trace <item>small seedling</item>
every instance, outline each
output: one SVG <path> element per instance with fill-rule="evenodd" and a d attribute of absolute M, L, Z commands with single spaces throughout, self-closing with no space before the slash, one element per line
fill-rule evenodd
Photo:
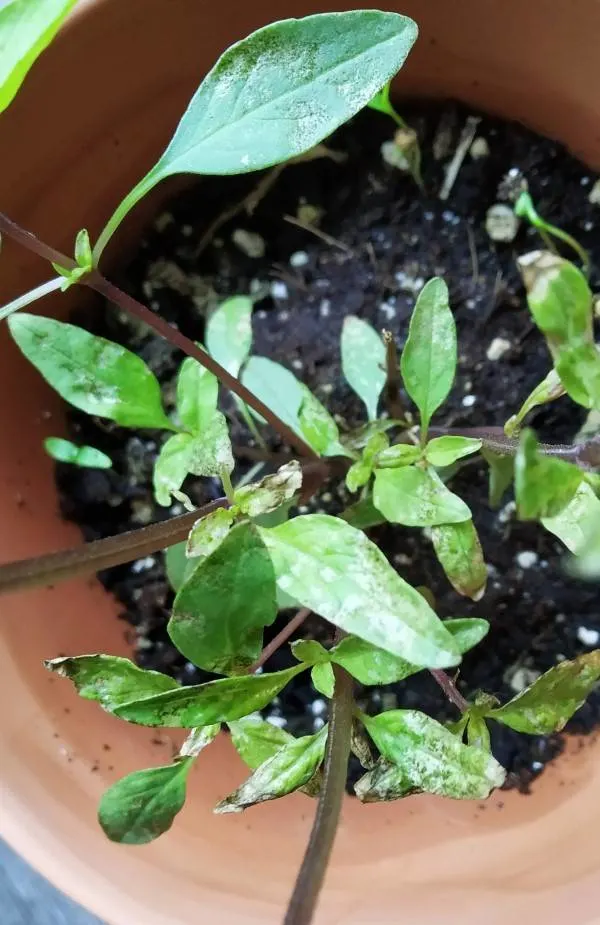
<path fill-rule="evenodd" d="M 537 211 L 530 193 L 527 189 L 523 189 L 519 194 L 514 206 L 515 213 L 518 217 L 526 219 L 531 225 L 537 229 L 548 250 L 552 252 L 556 250 L 553 239 L 558 240 L 568 245 L 578 256 L 581 261 L 583 273 L 587 278 L 589 274 L 591 262 L 589 253 L 573 236 L 542 218 Z"/>
<path fill-rule="evenodd" d="M 188 776 L 224 725 L 251 774 L 239 788 L 218 802 L 216 813 L 238 812 L 298 790 L 321 803 L 286 921 L 290 925 L 310 922 L 338 824 L 351 748 L 365 770 L 354 791 L 365 804 L 426 792 L 457 799 L 484 799 L 505 781 L 505 771 L 491 753 L 488 724 L 497 722 L 529 735 L 561 730 L 600 679 L 600 649 L 559 664 L 506 704 L 483 692 L 460 690 L 453 676 L 464 654 L 482 641 L 489 627 L 486 619 L 438 616 L 430 590 L 410 586 L 364 531 L 381 522 L 428 530 L 441 567 L 459 594 L 481 602 L 488 572 L 470 508 L 451 488 L 453 466 L 480 453 L 490 465 L 492 500 L 496 502 L 514 480 L 519 517 L 536 520 L 566 543 L 584 575 L 598 574 L 599 448 L 594 438 L 571 447 L 539 445 L 531 429 L 516 434 L 530 408 L 564 391 L 587 407 L 600 407 L 599 360 L 591 334 L 591 297 L 583 273 L 554 254 L 529 255 L 521 260 L 531 312 L 549 347 L 554 369 L 504 431 L 499 425 L 458 432 L 431 424 L 453 387 L 457 363 L 457 336 L 447 286 L 440 277 L 428 281 L 417 299 L 399 364 L 393 339 L 354 316 L 346 317 L 340 347 L 344 378 L 364 404 L 365 423 L 346 431 L 312 392 L 285 367 L 252 352 L 252 301 L 243 295 L 222 303 L 207 321 L 204 345 L 195 343 L 101 275 L 98 259 L 125 215 L 160 180 L 175 173 L 230 174 L 255 170 L 300 156 L 375 98 L 389 106 L 388 82 L 403 63 L 417 35 L 415 23 L 398 14 L 359 10 L 274 23 L 228 49 L 199 87 L 163 156 L 114 212 L 93 248 L 85 231 L 78 234 L 73 261 L 0 215 L 0 230 L 54 265 L 58 276 L 2 309 L 18 348 L 70 405 L 126 428 L 149 429 L 162 441 L 153 476 L 155 497 L 162 506 L 183 499 L 190 512 L 116 538 L 0 568 L 0 590 L 14 590 L 94 572 L 166 548 L 168 577 L 177 591 L 168 627 L 172 641 L 187 660 L 222 677 L 190 687 L 117 656 L 90 654 L 49 659 L 45 667 L 72 682 L 79 694 L 121 720 L 144 726 L 186 729 L 188 737 L 170 765 L 131 772 L 103 795 L 98 821 L 110 840 L 143 845 L 167 831 L 185 802 Z M 138 355 L 78 327 L 21 311 L 45 294 L 74 285 L 89 286 L 187 354 L 178 373 L 175 411 L 167 415 L 157 379 Z M 354 686 L 392 683 L 429 670 L 458 712 L 458 722 L 445 726 L 418 710 L 389 710 L 370 717 L 357 707 Z M 313 735 L 295 738 L 258 715 L 291 681 L 304 672 L 331 705 L 329 723 Z M 220 388 L 232 391 L 240 415 L 265 448 L 269 472 L 238 480 L 228 426 L 220 407 Z M 335 640 L 328 648 L 309 638 L 291 643 L 295 665 L 282 671 L 263 671 L 271 654 L 286 643 L 311 612 L 335 627 Z M 313 496 L 333 477 L 361 495 L 339 516 L 297 513 L 298 498 Z M 1 74 L 4 103 L 41 47 L 41 19 L 24 20 L 18 36 L 23 53 L 11 72 Z M 45 446 L 53 457 L 79 465 L 110 465 L 97 450 L 50 437 Z M 186 479 L 220 478 L 223 496 L 197 511 L 185 493 Z M 269 427 L 297 456 L 278 468 L 269 456 Z M 280 611 L 293 606 L 298 613 L 265 648 L 262 635 Z M 403 406 L 400 385 L 416 407 L 415 419 Z M 57 18 L 71 4 L 55 4 Z"/>
<path fill-rule="evenodd" d="M 398 127 L 391 142 L 385 143 L 392 146 L 394 153 L 392 160 L 396 165 L 410 173 L 414 180 L 422 191 L 424 187 L 421 170 L 421 151 L 416 131 L 408 125 L 395 109 L 390 98 L 390 83 L 388 82 L 375 96 L 369 103 L 369 107 L 391 117 Z"/>

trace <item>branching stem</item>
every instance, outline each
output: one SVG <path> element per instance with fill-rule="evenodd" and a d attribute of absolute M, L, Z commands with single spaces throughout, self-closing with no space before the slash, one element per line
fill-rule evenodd
<path fill-rule="evenodd" d="M 445 671 L 441 669 L 430 669 L 430 673 L 436 681 L 448 699 L 463 713 L 467 711 L 470 706 L 468 702 L 458 690 L 455 683 Z"/>

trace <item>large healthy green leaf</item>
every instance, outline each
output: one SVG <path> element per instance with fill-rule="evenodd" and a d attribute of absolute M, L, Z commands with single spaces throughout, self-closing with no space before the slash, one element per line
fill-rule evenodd
<path fill-rule="evenodd" d="M 273 673 L 225 678 L 199 685 L 184 687 L 142 700 L 127 703 L 114 711 L 122 718 L 133 723 L 149 726 L 162 726 L 176 728 L 190 728 L 238 719 L 257 710 L 261 710 L 298 674 L 305 670 L 305 665 L 298 665 L 288 669 Z"/>
<path fill-rule="evenodd" d="M 395 710 L 382 713 L 377 717 L 360 717 L 384 759 L 377 769 L 364 776 L 355 788 L 360 799 L 365 802 L 394 799 L 416 792 L 433 793 L 457 799 L 485 799 L 491 790 L 502 785 L 506 776 L 504 770 L 490 754 L 479 748 L 462 744 L 459 739 L 439 723 L 421 712 L 409 710 Z"/>
<path fill-rule="evenodd" d="M 373 10 L 359 10 L 342 13 L 328 13 L 272 23 L 227 49 L 200 85 L 183 116 L 172 139 L 156 165 L 120 205 L 102 235 L 94 252 L 97 259 L 124 215 L 154 186 L 165 177 L 179 173 L 228 175 L 262 169 L 305 153 L 363 108 L 375 94 L 402 66 L 417 36 L 417 25 L 405 16 Z"/>
<path fill-rule="evenodd" d="M 457 343 L 455 322 L 449 305 L 448 288 L 442 279 L 437 277 L 428 281 L 419 295 L 410 322 L 408 339 L 401 356 L 401 372 L 406 390 L 419 409 L 423 434 L 427 432 L 431 417 L 448 396 L 454 380 L 457 361 Z"/>
<path fill-rule="evenodd" d="M 112 460 L 103 452 L 91 446 L 78 446 L 66 439 L 55 437 L 47 437 L 44 442 L 44 447 L 47 453 L 54 459 L 60 462 L 67 463 L 86 468 L 98 468 L 107 469 L 112 467 Z"/>
<path fill-rule="evenodd" d="M 567 660 L 561 662 L 537 679 L 534 683 L 503 706 L 489 711 L 488 716 L 520 732 L 544 735 L 561 730 L 595 687 L 600 677 L 600 649 L 584 654 L 571 661 Z"/>
<path fill-rule="evenodd" d="M 515 460 L 515 494 L 519 517 L 523 520 L 532 520 L 555 517 L 572 501 L 583 479 L 583 471 L 571 463 L 541 454 L 535 435 L 531 430 L 525 429 L 521 435 L 519 448 Z"/>
<path fill-rule="evenodd" d="M 556 515 L 552 517 L 544 517 L 541 521 L 544 527 L 559 538 L 571 552 L 576 555 L 584 554 L 587 550 L 590 538 L 596 525 L 600 523 L 600 501 L 589 484 L 585 480 L 580 483 L 575 494 L 570 502 Z"/>
<path fill-rule="evenodd" d="M 294 739 L 277 750 L 274 755 L 258 767 L 250 777 L 233 793 L 218 804 L 214 812 L 221 813 L 239 812 L 259 803 L 279 798 L 302 788 L 313 778 L 323 759 L 327 736 L 327 725 L 315 735 Z"/>
<path fill-rule="evenodd" d="M 482 441 L 478 439 L 449 435 L 436 438 L 428 442 L 425 451 L 425 457 L 430 464 L 436 467 L 443 467 L 450 466 L 459 459 L 477 452 L 482 448 Z"/>
<path fill-rule="evenodd" d="M 420 594 L 398 575 L 377 547 L 360 531 L 338 518 L 316 514 L 297 517 L 275 528 L 259 529 L 273 561 L 278 586 L 304 606 L 321 615 L 340 628 L 419 665 L 430 667 L 444 667 L 456 664 L 460 660 L 455 641 Z"/>
<path fill-rule="evenodd" d="M 81 697 L 99 702 L 103 708 L 109 712 L 113 712 L 123 704 L 180 688 L 179 684 L 172 678 L 159 672 L 143 670 L 135 665 L 129 659 L 106 655 L 84 655 L 75 657 L 61 657 L 43 662 L 46 668 L 72 681 L 77 691 Z"/>
<path fill-rule="evenodd" d="M 297 433 L 302 436 L 299 420 L 299 412 L 304 396 L 303 386 L 289 370 L 277 363 L 265 357 L 251 356 L 243 371 L 241 378 L 242 383 L 274 413 Z"/>
<path fill-rule="evenodd" d="M 206 557 L 219 547 L 228 534 L 235 520 L 235 515 L 230 509 L 220 508 L 200 519 L 195 523 L 190 532 L 185 547 L 185 555 L 190 558 Z M 191 563 L 190 575 L 193 568 L 198 563 Z M 175 590 L 179 590 L 182 580 Z"/>
<path fill-rule="evenodd" d="M 259 714 L 252 714 L 228 723 L 231 736 L 232 743 L 245 764 L 254 770 L 272 757 L 281 747 L 295 741 L 294 736 L 283 729 L 261 718 Z"/>
<path fill-rule="evenodd" d="M 233 528 L 213 552 L 201 561 L 179 591 L 174 602 L 168 629 L 171 639 L 186 658 L 205 670 L 221 674 L 237 674 L 246 670 L 261 655 L 263 628 L 273 622 L 277 614 L 274 570 L 268 553 L 256 528 L 251 523 L 243 523 Z"/>
<path fill-rule="evenodd" d="M 449 581 L 458 592 L 476 601 L 480 601 L 485 592 L 487 581 L 487 570 L 477 531 L 471 519 L 460 523 L 446 523 L 432 528 L 431 537 L 436 555 Z"/>
<path fill-rule="evenodd" d="M 246 296 L 235 296 L 224 301 L 210 316 L 207 322 L 205 336 L 207 350 L 230 374 L 237 377 L 242 366 L 249 356 L 252 343 L 252 316 L 253 304 L 251 299 Z"/>
<path fill-rule="evenodd" d="M 124 844 L 142 845 L 151 842 L 168 830 L 185 803 L 187 779 L 194 761 L 191 756 L 179 759 L 171 765 L 133 772 L 117 782 L 104 793 L 100 802 L 98 817 L 101 827 L 110 840 Z"/>
<path fill-rule="evenodd" d="M 177 383 L 177 409 L 180 420 L 183 426 L 190 434 L 201 436 L 206 428 L 210 425 L 217 408 L 219 383 L 215 375 L 191 357 L 187 357 L 183 362 L 179 371 Z"/>
<path fill-rule="evenodd" d="M 12 101 L 31 67 L 37 58 L 51 42 L 77 0 L 13 0 L 4 4 L 0 10 L 0 112 L 4 111 Z"/>
<path fill-rule="evenodd" d="M 389 684 L 401 681 L 422 670 L 422 668 L 371 644 L 355 636 L 347 636 L 328 653 L 331 660 L 343 667 L 362 684 L 367 685 Z M 452 635 L 459 651 L 462 655 L 482 640 L 489 630 L 487 621 L 479 619 L 459 618 L 444 621 L 444 626 Z"/>
<path fill-rule="evenodd" d="M 299 491 L 302 485 L 302 471 L 300 465 L 295 459 L 277 469 L 277 473 L 267 476 L 256 483 L 252 483 L 237 489 L 234 495 L 235 504 L 241 513 L 253 518 L 272 513 L 290 502 Z"/>
<path fill-rule="evenodd" d="M 369 323 L 351 314 L 344 319 L 341 338 L 341 353 L 343 373 L 349 385 L 365 404 L 370 421 L 375 421 L 380 396 L 386 381 L 386 350 L 381 338 Z"/>
<path fill-rule="evenodd" d="M 93 335 L 79 327 L 52 319 L 20 312 L 10 316 L 8 323 L 12 336 L 22 352 L 54 389 L 68 402 L 86 413 L 110 419 L 123 426 L 174 429 L 162 407 L 159 383 L 144 362 L 136 355 L 119 345 Z"/>
<path fill-rule="evenodd" d="M 303 391 L 303 397 L 299 414 L 299 422 L 302 435 L 311 447 L 320 455 L 328 456 L 343 455 L 351 455 L 347 449 L 340 443 L 338 426 L 332 416 L 323 405 L 305 385 Z"/>
<path fill-rule="evenodd" d="M 451 523 L 459 523 L 471 518 L 471 512 L 465 502 L 446 487 L 434 470 L 420 468 L 413 465 L 401 468 L 376 470 L 373 492 L 373 502 L 389 522 L 407 526 L 422 527 Z"/>

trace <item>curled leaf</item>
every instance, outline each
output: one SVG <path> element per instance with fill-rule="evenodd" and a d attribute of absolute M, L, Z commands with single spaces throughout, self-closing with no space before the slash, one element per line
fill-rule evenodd
<path fill-rule="evenodd" d="M 179 690 L 180 686 L 174 679 L 158 672 L 140 669 L 127 658 L 105 655 L 83 655 L 75 657 L 63 657 L 45 661 L 44 665 L 49 670 L 72 681 L 78 693 L 81 697 L 99 702 L 103 708 L 109 712 L 113 712 L 122 704 L 174 690 Z"/>
<path fill-rule="evenodd" d="M 236 490 L 234 497 L 235 505 L 239 508 L 240 512 L 252 518 L 275 511 L 283 505 L 291 501 L 300 490 L 302 485 L 302 471 L 300 465 L 295 459 L 279 468 L 276 474 L 267 476 L 258 482 L 250 484 Z"/>
<path fill-rule="evenodd" d="M 188 558 L 207 557 L 219 546 L 227 536 L 235 520 L 235 516 L 231 509 L 225 508 L 219 508 L 198 520 L 190 531 L 185 548 L 185 554 Z"/>

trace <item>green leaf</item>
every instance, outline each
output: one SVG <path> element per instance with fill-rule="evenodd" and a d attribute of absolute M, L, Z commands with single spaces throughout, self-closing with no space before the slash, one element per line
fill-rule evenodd
<path fill-rule="evenodd" d="M 496 508 L 499 506 L 505 492 L 512 482 L 514 474 L 514 457 L 496 453 L 484 446 L 482 449 L 482 454 L 490 469 L 489 478 L 489 502 L 491 507 Z"/>
<path fill-rule="evenodd" d="M 223 674 L 235 674 L 245 671 L 259 657 L 262 647 L 263 628 L 273 622 L 277 614 L 275 591 L 275 575 L 269 555 L 256 528 L 251 523 L 243 523 L 233 528 L 213 552 L 201 561 L 176 595 L 168 628 L 169 635 L 180 652 L 196 665 L 208 671 Z"/>
<path fill-rule="evenodd" d="M 390 101 L 390 90 L 391 80 L 381 88 L 368 103 L 368 107 L 374 110 L 390 116 L 396 120 L 398 117 Z"/>
<path fill-rule="evenodd" d="M 165 569 L 168 581 L 172 589 L 177 592 L 192 571 L 197 563 L 186 557 L 186 542 L 181 542 L 169 547 L 164 551 L 165 561 Z"/>
<path fill-rule="evenodd" d="M 62 657 L 45 661 L 44 665 L 49 670 L 72 681 L 78 693 L 81 697 L 99 702 L 106 711 L 113 712 L 121 705 L 166 692 L 180 689 L 180 685 L 173 679 L 164 674 L 139 668 L 126 658 L 106 655 L 84 655 L 75 657 Z"/>
<path fill-rule="evenodd" d="M 195 523 L 190 532 L 185 547 L 185 555 L 190 558 L 206 557 L 219 547 L 228 534 L 235 520 L 234 514 L 230 509 L 220 508 L 200 519 Z M 192 568 L 197 564 L 193 563 Z"/>
<path fill-rule="evenodd" d="M 348 432 L 343 434 L 342 439 L 343 444 L 351 451 L 358 451 L 363 449 L 375 434 L 384 433 L 398 426 L 403 425 L 404 422 L 391 419 L 378 419 L 380 420 L 371 421 L 361 425 Z"/>
<path fill-rule="evenodd" d="M 79 267 L 91 271 L 93 268 L 93 255 L 88 231 L 85 229 L 81 229 L 76 236 L 74 257 Z"/>
<path fill-rule="evenodd" d="M 311 677 L 312 683 L 316 690 L 324 696 L 329 699 L 333 698 L 335 687 L 335 677 L 332 665 L 326 662 L 313 665 L 311 669 Z"/>
<path fill-rule="evenodd" d="M 277 473 L 267 476 L 258 482 L 236 489 L 234 496 L 235 505 L 239 508 L 240 512 L 252 518 L 271 513 L 292 500 L 302 487 L 302 471 L 300 465 L 295 459 L 277 469 Z"/>
<path fill-rule="evenodd" d="M 556 516 L 572 501 L 583 478 L 583 471 L 575 466 L 562 460 L 540 454 L 535 434 L 527 428 L 521 435 L 519 448 L 515 460 L 515 494 L 519 517 L 523 520 L 534 520 Z"/>
<path fill-rule="evenodd" d="M 275 528 L 259 529 L 273 561 L 278 586 L 305 607 L 324 617 L 337 626 L 395 654 L 427 667 L 446 667 L 459 661 L 458 651 L 452 638 L 421 595 L 398 575 L 377 547 L 360 531 L 335 517 L 315 514 L 297 517 Z"/>
<path fill-rule="evenodd" d="M 73 464 L 82 467 L 107 469 L 112 467 L 112 459 L 101 451 L 91 446 L 78 446 L 66 439 L 55 437 L 49 437 L 44 440 L 44 447 L 47 453 L 54 459 L 60 462 Z"/>
<path fill-rule="evenodd" d="M 366 405 L 369 421 L 375 421 L 380 396 L 386 381 L 386 354 L 385 347 L 381 338 L 370 324 L 356 316 L 350 315 L 344 319 L 341 338 L 341 353 L 343 374 L 350 386 Z"/>
<path fill-rule="evenodd" d="M 361 457 L 351 466 L 346 475 L 346 485 L 349 491 L 354 492 L 367 483 L 371 476 L 377 461 L 378 456 L 381 452 L 385 452 L 389 445 L 388 439 L 385 433 L 379 432 L 375 432 L 370 438 L 363 450 Z"/>
<path fill-rule="evenodd" d="M 483 717 L 476 715 L 469 715 L 467 726 L 466 728 L 468 745 L 481 749 L 487 752 L 491 751 L 490 735 L 487 726 L 486 721 Z"/>
<path fill-rule="evenodd" d="M 376 470 L 373 493 L 373 499 L 375 506 L 389 522 L 402 524 L 406 526 L 423 527 L 449 523 L 459 523 L 471 518 L 470 508 L 460 498 L 448 489 L 433 470 L 412 466 L 403 468 Z"/>
<path fill-rule="evenodd" d="M 327 649 L 315 640 L 298 640 L 290 643 L 290 646 L 293 656 L 300 661 L 311 666 L 328 662 L 332 659 Z"/>
<path fill-rule="evenodd" d="M 394 799 L 415 792 L 428 792 L 458 799 L 485 799 L 491 790 L 502 785 L 506 776 L 504 770 L 490 754 L 479 748 L 462 744 L 458 738 L 436 721 L 421 712 L 409 710 L 394 710 L 372 717 L 361 716 L 362 720 L 383 758 L 393 766 L 386 764 L 362 778 L 355 787 L 357 794 L 362 801 Z"/>
<path fill-rule="evenodd" d="M 470 598 L 475 601 L 480 601 L 485 592 L 487 581 L 487 570 L 477 531 L 471 519 L 460 523 L 438 525 L 432 529 L 431 537 L 436 555 L 448 579 L 457 592 Z"/>
<path fill-rule="evenodd" d="M 154 495 L 158 504 L 167 507 L 171 505 L 173 492 L 179 491 L 191 469 L 191 462 L 194 451 L 195 438 L 188 433 L 172 435 L 162 446 L 154 465 L 153 478 Z"/>
<path fill-rule="evenodd" d="M 334 419 L 328 411 L 306 386 L 304 386 L 303 397 L 299 415 L 299 422 L 302 435 L 311 447 L 320 455 L 328 456 L 345 455 L 351 455 L 347 449 L 340 444 L 338 427 Z"/>
<path fill-rule="evenodd" d="M 142 700 L 127 703 L 115 710 L 118 716 L 132 723 L 149 726 L 162 726 L 174 728 L 190 728 L 238 719 L 257 710 L 261 710 L 298 674 L 305 670 L 305 666 L 299 665 L 283 671 L 265 674 L 225 678 L 199 685 L 184 687 Z"/>
<path fill-rule="evenodd" d="M 422 670 L 422 668 L 371 644 L 355 636 L 347 636 L 328 653 L 329 659 L 343 667 L 362 684 L 369 685 L 391 684 L 401 681 Z M 464 618 L 444 621 L 443 626 L 453 635 L 458 651 L 462 654 L 477 644 L 489 632 L 489 625 L 486 620 Z"/>
<path fill-rule="evenodd" d="M 237 752 L 248 767 L 254 770 L 272 757 L 282 747 L 296 740 L 293 736 L 285 730 L 262 719 L 259 714 L 252 714 L 228 723 L 232 742 Z"/>
<path fill-rule="evenodd" d="M 209 427 L 217 409 L 218 393 L 219 385 L 216 376 L 194 359 L 188 356 L 183 362 L 178 375 L 177 386 L 177 411 L 182 424 L 191 435 L 202 436 L 205 429 Z"/>
<path fill-rule="evenodd" d="M 574 401 L 586 408 L 600 408 L 600 352 L 594 343 L 581 343 L 562 348 L 556 363 L 556 369 L 567 392 Z"/>
<path fill-rule="evenodd" d="M 193 758 L 187 756 L 171 765 L 133 772 L 116 783 L 105 792 L 100 803 L 98 817 L 101 827 L 110 840 L 124 844 L 142 845 L 151 842 L 169 829 L 185 802 L 187 778 L 193 764 Z"/>
<path fill-rule="evenodd" d="M 575 557 L 570 558 L 568 562 L 568 573 L 574 576 L 586 580 L 595 580 L 600 578 L 600 522 L 596 522 L 593 529 L 587 538 L 584 550 Z"/>
<path fill-rule="evenodd" d="M 474 454 L 480 450 L 482 446 L 482 441 L 478 439 L 469 438 L 457 436 L 443 436 L 429 441 L 425 450 L 425 456 L 428 462 L 433 466 L 443 468 L 451 465 L 463 457 Z"/>
<path fill-rule="evenodd" d="M 253 304 L 251 298 L 244 296 L 235 296 L 224 301 L 210 316 L 207 322 L 205 336 L 207 349 L 211 356 L 232 375 L 237 377 L 242 366 L 249 356 L 252 343 L 252 316 Z"/>
<path fill-rule="evenodd" d="M 371 498 L 365 498 L 348 507 L 339 517 L 344 520 L 351 526 L 361 530 L 365 530 L 379 525 L 385 523 L 385 519 L 381 513 L 375 508 Z"/>
<path fill-rule="evenodd" d="M 450 308 L 448 290 L 444 280 L 436 277 L 427 282 L 417 300 L 410 322 L 408 338 L 401 357 L 401 371 L 405 389 L 420 411 L 422 432 L 426 434 L 431 417 L 448 396 L 454 380 L 457 362 L 457 343 L 455 322 Z"/>
<path fill-rule="evenodd" d="M 422 448 L 408 443 L 400 443 L 381 450 L 378 455 L 376 461 L 376 468 L 398 468 L 413 464 L 421 458 L 422 454 Z"/>
<path fill-rule="evenodd" d="M 35 366 L 47 382 L 68 402 L 86 413 L 106 418 L 122 426 L 174 429 L 162 408 L 159 383 L 146 365 L 139 357 L 117 344 L 93 335 L 78 327 L 52 319 L 20 312 L 10 316 L 8 323 L 12 337 L 28 360 Z"/>
<path fill-rule="evenodd" d="M 555 400 L 565 394 L 565 389 L 556 370 L 552 369 L 542 381 L 533 390 L 527 398 L 517 413 L 509 418 L 505 425 L 504 429 L 507 436 L 512 437 L 519 433 L 522 424 L 525 418 L 530 411 L 537 407 Z"/>
<path fill-rule="evenodd" d="M 0 8 L 0 112 L 4 111 L 14 98 L 29 70 L 37 58 L 51 42 L 77 0 L 14 0 Z"/>
<path fill-rule="evenodd" d="M 302 385 L 291 372 L 279 364 L 267 358 L 258 356 L 251 356 L 244 369 L 241 378 L 242 383 L 274 413 L 297 433 L 302 436 L 299 420 L 299 410 L 304 397 L 304 390 Z"/>
<path fill-rule="evenodd" d="M 578 555 L 585 554 L 588 548 L 589 539 L 592 535 L 596 525 L 600 523 L 600 501 L 588 483 L 584 479 L 579 485 L 571 501 L 556 515 L 552 517 L 545 517 L 541 519 L 543 526 L 561 540 L 571 553 Z"/>
<path fill-rule="evenodd" d="M 489 711 L 488 716 L 520 732 L 532 734 L 546 735 L 561 730 L 574 713 L 581 707 L 595 686 L 600 676 L 600 649 L 584 654 L 571 661 L 567 660 L 561 662 L 538 678 L 535 682 L 503 706 Z"/>
<path fill-rule="evenodd" d="M 326 726 L 316 734 L 296 739 L 284 745 L 270 758 L 258 767 L 250 777 L 232 794 L 220 802 L 215 809 L 216 813 L 240 812 L 259 803 L 279 798 L 303 787 L 309 782 L 316 772 L 323 759 L 327 735 Z"/>

